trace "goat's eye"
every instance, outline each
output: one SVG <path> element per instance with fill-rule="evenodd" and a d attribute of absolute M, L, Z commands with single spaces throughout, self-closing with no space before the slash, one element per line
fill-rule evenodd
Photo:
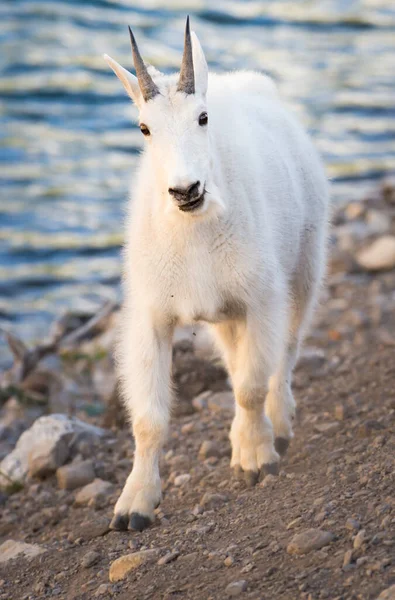
<path fill-rule="evenodd" d="M 199 119 L 199 124 L 200 126 L 204 126 L 207 125 L 208 121 L 208 116 L 206 112 L 204 112 L 200 114 Z"/>
<path fill-rule="evenodd" d="M 140 124 L 140 129 L 144 136 L 149 136 L 150 134 L 150 132 L 148 128 L 145 124 Z"/>

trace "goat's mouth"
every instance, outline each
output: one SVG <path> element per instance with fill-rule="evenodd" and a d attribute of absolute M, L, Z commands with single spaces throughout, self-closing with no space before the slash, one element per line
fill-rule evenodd
<path fill-rule="evenodd" d="M 204 203 L 205 197 L 205 189 L 202 194 L 197 198 L 187 203 L 178 206 L 179 210 L 180 210 L 184 212 L 191 212 L 197 209 Z"/>

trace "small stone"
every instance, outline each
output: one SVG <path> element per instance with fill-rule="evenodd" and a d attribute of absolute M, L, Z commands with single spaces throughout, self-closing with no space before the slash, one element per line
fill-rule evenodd
<path fill-rule="evenodd" d="M 78 463 L 73 463 L 59 468 L 56 473 L 59 487 L 62 489 L 72 490 L 86 485 L 95 479 L 95 475 L 92 462 L 88 460 Z"/>
<path fill-rule="evenodd" d="M 345 406 L 342 404 L 337 404 L 335 405 L 334 414 L 335 418 L 340 421 L 344 420 L 346 413 Z"/>
<path fill-rule="evenodd" d="M 322 368 L 326 361 L 326 356 L 323 350 L 319 348 L 309 347 L 305 347 L 302 352 L 297 364 L 297 369 L 301 370 L 305 370 L 312 373 Z"/>
<path fill-rule="evenodd" d="M 93 550 L 89 551 L 82 557 L 81 562 L 81 566 L 85 568 L 88 568 L 94 565 L 98 561 L 100 557 L 99 553 Z"/>
<path fill-rule="evenodd" d="M 89 541 L 95 538 L 100 537 L 107 533 L 109 530 L 109 520 L 104 517 L 95 517 L 90 521 L 84 522 L 78 529 L 77 533 L 78 537 L 74 541 L 78 544 L 78 540 L 85 541 Z"/>
<path fill-rule="evenodd" d="M 218 446 L 219 445 L 214 442 L 209 440 L 205 440 L 202 444 L 199 451 L 199 458 L 203 460 L 207 459 L 211 457 L 219 457 L 220 455 L 220 451 Z"/>
<path fill-rule="evenodd" d="M 350 518 L 348 519 L 347 519 L 345 527 L 349 530 L 352 531 L 358 531 L 360 528 L 361 527 L 359 522 L 356 519 Z"/>
<path fill-rule="evenodd" d="M 227 391 L 223 392 L 218 392 L 213 394 L 208 397 L 208 409 L 215 413 L 225 411 L 223 410 L 234 411 L 235 401 L 233 392 Z"/>
<path fill-rule="evenodd" d="M 395 584 L 384 590 L 382 591 L 378 597 L 377 600 L 395 600 Z"/>
<path fill-rule="evenodd" d="M 96 591 L 94 595 L 94 597 L 98 597 L 110 594 L 111 586 L 110 584 L 101 584 Z"/>
<path fill-rule="evenodd" d="M 35 544 L 30 544 L 9 539 L 0 545 L 0 563 L 5 563 L 14 558 L 21 555 L 27 558 L 31 558 L 39 555 L 47 551 L 43 548 Z"/>
<path fill-rule="evenodd" d="M 278 477 L 270 473 L 269 473 L 267 474 L 266 474 L 263 480 L 259 483 L 259 487 L 263 487 L 262 488 L 270 486 L 273 484 L 277 483 L 278 479 Z"/>
<path fill-rule="evenodd" d="M 227 556 L 224 561 L 224 565 L 227 567 L 228 567 L 232 566 L 235 562 L 234 558 L 231 556 Z"/>
<path fill-rule="evenodd" d="M 333 430 L 339 426 L 338 422 L 324 422 L 326 423 L 315 424 L 314 427 L 315 431 L 319 432 L 320 433 L 326 433 Z"/>
<path fill-rule="evenodd" d="M 164 565 L 169 563 L 172 562 L 178 558 L 179 554 L 179 552 L 178 551 L 174 551 L 168 553 L 159 559 L 157 564 L 160 565 Z"/>
<path fill-rule="evenodd" d="M 175 486 L 180 487 L 184 485 L 190 481 L 191 477 L 191 475 L 186 473 L 187 474 L 181 474 L 175 477 L 174 482 Z"/>
<path fill-rule="evenodd" d="M 141 550 L 141 551 L 125 555 L 115 560 L 110 566 L 109 575 L 110 582 L 116 582 L 125 579 L 129 573 L 135 570 L 141 565 L 151 560 L 157 556 L 157 550 Z"/>
<path fill-rule="evenodd" d="M 206 492 L 203 496 L 200 501 L 200 506 L 207 510 L 208 509 L 212 509 L 222 505 L 223 503 L 227 501 L 227 497 L 221 494 Z"/>
<path fill-rule="evenodd" d="M 352 563 L 353 555 L 353 551 L 354 550 L 350 549 L 346 551 L 343 558 L 343 567 L 345 567 L 351 564 Z"/>
<path fill-rule="evenodd" d="M 301 555 L 321 548 L 329 544 L 333 539 L 333 533 L 319 529 L 309 529 L 301 533 L 295 535 L 287 547 L 287 552 L 290 554 L 294 554 Z"/>
<path fill-rule="evenodd" d="M 354 549 L 358 549 L 362 547 L 363 544 L 366 540 L 366 531 L 363 529 L 359 531 L 359 533 L 355 536 L 353 544 Z"/>
<path fill-rule="evenodd" d="M 107 497 L 112 493 L 114 486 L 109 482 L 103 480 L 97 477 L 94 481 L 86 485 L 81 489 L 78 492 L 75 498 L 75 502 L 77 505 L 102 506 L 105 499 Z"/>
<path fill-rule="evenodd" d="M 288 524 L 286 527 L 287 530 L 293 529 L 294 528 L 301 524 L 303 520 L 302 517 L 298 517 L 296 518 L 290 522 Z"/>
<path fill-rule="evenodd" d="M 391 269 L 395 267 L 395 237 L 390 235 L 385 235 L 375 240 L 370 246 L 369 246 L 358 253 L 356 257 L 358 264 L 367 271 L 378 271 Z"/>
<path fill-rule="evenodd" d="M 206 391 L 204 392 L 203 392 L 197 396 L 192 400 L 192 405 L 196 411 L 200 412 L 206 409 L 208 405 L 207 401 L 209 396 L 213 393 L 210 391 Z"/>
<path fill-rule="evenodd" d="M 243 580 L 238 580 L 240 581 L 236 581 L 232 582 L 226 587 L 225 592 L 228 596 L 235 597 L 239 596 L 241 594 L 245 591 L 247 590 L 247 581 Z"/>

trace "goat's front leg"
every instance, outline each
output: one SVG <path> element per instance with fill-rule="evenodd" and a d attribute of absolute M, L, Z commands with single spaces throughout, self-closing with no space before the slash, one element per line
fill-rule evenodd
<path fill-rule="evenodd" d="M 264 413 L 264 404 L 269 378 L 274 369 L 281 344 L 281 323 L 268 315 L 257 320 L 251 318 L 244 322 L 216 326 L 215 331 L 224 352 L 224 357 L 231 375 L 236 401 L 236 410 L 230 433 L 232 448 L 231 466 L 238 475 L 243 473 L 247 485 L 251 486 L 268 473 L 277 474 L 279 457 L 274 447 L 273 431 L 271 421 Z"/>
<path fill-rule="evenodd" d="M 132 529 L 140 531 L 149 526 L 154 518 L 154 509 L 159 505 L 161 498 L 161 484 L 159 470 L 159 457 L 167 433 L 170 410 L 170 379 L 172 328 L 168 326 L 158 326 L 146 315 L 130 313 L 125 308 L 121 322 L 123 327 L 118 352 L 119 369 L 126 407 L 131 416 L 136 447 L 133 467 L 114 509 L 114 515 L 110 527 L 114 529 Z"/>

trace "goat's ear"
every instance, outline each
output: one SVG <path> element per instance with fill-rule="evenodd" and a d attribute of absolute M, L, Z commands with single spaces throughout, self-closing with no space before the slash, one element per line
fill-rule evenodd
<path fill-rule="evenodd" d="M 195 90 L 203 95 L 205 95 L 207 91 L 208 77 L 208 68 L 206 60 L 201 46 L 197 36 L 195 32 L 191 32 L 192 44 L 193 60 L 194 70 L 195 86 Z"/>
<path fill-rule="evenodd" d="M 105 53 L 103 56 L 107 63 L 111 68 L 119 79 L 123 85 L 130 98 L 134 101 L 137 106 L 140 106 L 143 101 L 142 95 L 139 86 L 138 82 L 137 77 L 124 68 L 112 58 Z"/>

